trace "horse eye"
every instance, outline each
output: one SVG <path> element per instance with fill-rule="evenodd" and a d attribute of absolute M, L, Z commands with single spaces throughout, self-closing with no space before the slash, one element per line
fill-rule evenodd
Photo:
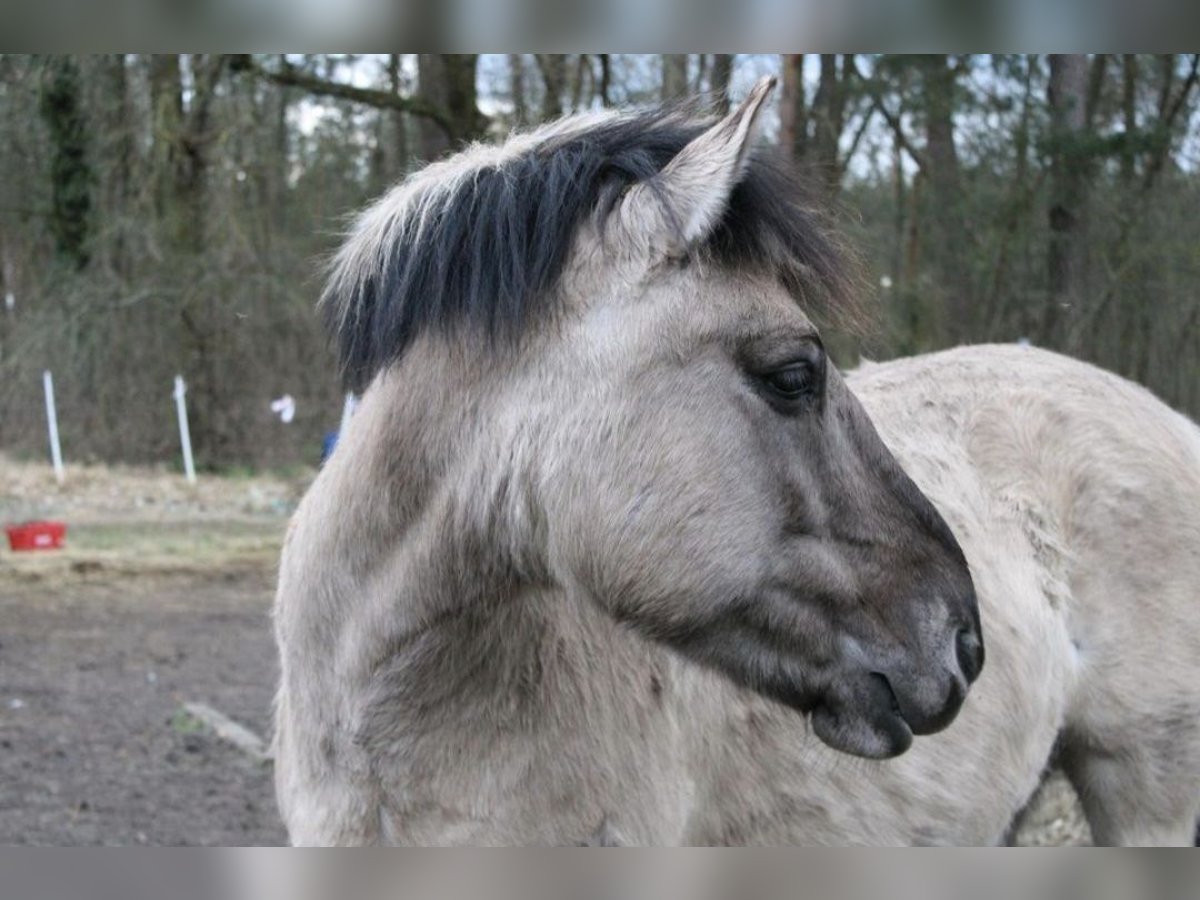
<path fill-rule="evenodd" d="M 798 399 L 814 389 L 816 381 L 814 367 L 806 362 L 767 373 L 762 376 L 764 382 L 777 394 L 786 399 Z"/>

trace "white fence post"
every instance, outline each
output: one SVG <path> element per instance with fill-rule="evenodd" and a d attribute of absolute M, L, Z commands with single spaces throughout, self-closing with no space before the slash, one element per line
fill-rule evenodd
<path fill-rule="evenodd" d="M 183 455 L 185 475 L 188 482 L 194 484 L 196 480 L 190 435 L 188 423 L 185 398 L 186 388 L 182 376 L 176 375 L 174 394 Z"/>
<path fill-rule="evenodd" d="M 352 392 L 347 392 L 345 396 L 343 411 L 339 427 L 339 440 L 343 437 L 357 404 L 356 398 Z"/>
<path fill-rule="evenodd" d="M 58 428 L 52 374 L 46 369 L 43 373 L 43 381 L 51 454 L 54 471 L 57 482 L 61 484 L 64 480 L 64 470 Z"/>

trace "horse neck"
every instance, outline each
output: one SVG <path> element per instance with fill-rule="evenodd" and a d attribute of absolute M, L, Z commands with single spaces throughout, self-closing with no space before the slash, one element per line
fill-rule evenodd
<path fill-rule="evenodd" d="M 536 553 L 525 550 L 534 538 L 500 511 L 520 489 L 515 474 L 496 472 L 496 448 L 481 450 L 466 430 L 473 426 L 466 416 L 415 401 L 399 378 L 378 382 L 363 400 L 346 441 L 322 474 L 323 507 L 343 526 L 330 525 L 327 541 L 335 543 L 340 572 L 354 588 L 342 591 L 345 628 L 361 632 L 347 642 L 363 666 L 378 667 L 392 651 L 409 658 L 403 664 L 415 685 L 454 686 L 460 697 L 484 690 L 497 697 L 497 708 L 519 709 L 527 694 L 549 703 L 559 694 L 579 699 L 580 690 L 603 690 L 612 655 L 638 656 L 645 666 L 646 650 L 621 649 L 634 639 L 617 634 L 618 627 L 587 599 L 552 579 Z M 573 673 L 572 666 L 581 659 L 599 668 Z"/>
<path fill-rule="evenodd" d="M 653 809 L 670 811 L 660 839 L 678 839 L 692 790 L 686 783 L 722 714 L 724 692 L 712 690 L 711 678 L 619 623 L 582 589 L 548 572 L 535 553 L 511 552 L 511 526 L 479 511 L 490 507 L 479 499 L 492 489 L 485 475 L 446 469 L 452 437 L 414 419 L 412 409 L 396 415 L 400 397 L 375 395 L 365 401 L 345 456 L 331 467 L 328 495 L 339 498 L 342 515 L 356 518 L 340 540 L 347 581 L 342 590 L 340 664 L 357 693 L 346 713 L 359 721 L 358 745 L 374 760 L 391 759 L 406 779 L 436 785 L 454 767 L 456 784 L 500 763 L 497 754 L 537 760 L 551 781 L 577 779 L 580 771 L 606 773 L 591 787 L 609 792 L 588 805 L 616 815 L 620 808 L 641 804 L 647 824 Z M 617 772 L 627 785 L 619 791 L 611 787 Z M 649 795 L 661 790 L 670 793 L 651 804 Z M 448 760 L 446 747 L 462 748 Z"/>

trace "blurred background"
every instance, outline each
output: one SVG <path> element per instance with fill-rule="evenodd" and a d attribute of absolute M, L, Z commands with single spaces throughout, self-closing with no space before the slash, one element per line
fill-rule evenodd
<path fill-rule="evenodd" d="M 113 55 L 0 56 L 0 449 L 17 457 L 46 454 L 40 372 L 53 370 L 64 453 L 76 461 L 142 462 L 178 459 L 171 379 L 186 378 L 192 438 L 201 472 L 315 462 L 325 433 L 337 426 L 343 399 L 313 306 L 320 287 L 320 265 L 353 211 L 416 167 L 471 140 L 501 139 L 508 131 L 580 110 L 705 94 L 718 106 L 739 97 L 758 76 L 772 71 L 782 78 L 767 123 L 767 137 L 792 156 L 864 255 L 878 315 L 875 330 L 849 350 L 880 359 L 968 342 L 1025 340 L 1088 359 L 1142 382 L 1178 409 L 1200 416 L 1200 181 L 1199 54 L 1131 55 L 414 55 Z M 286 393 L 295 399 L 295 419 L 285 425 L 269 404 Z"/>

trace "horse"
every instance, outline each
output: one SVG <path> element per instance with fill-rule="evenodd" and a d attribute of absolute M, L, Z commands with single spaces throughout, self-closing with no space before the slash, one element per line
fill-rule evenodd
<path fill-rule="evenodd" d="M 764 79 L 737 109 L 715 121 L 678 108 L 584 114 L 453 155 L 410 176 L 359 215 L 333 261 L 321 304 L 348 388 L 362 394 L 357 413 L 292 518 L 282 555 L 274 615 L 281 670 L 275 715 L 275 781 L 280 809 L 293 844 L 1000 844 L 1050 764 L 1062 766 L 1079 792 L 1099 843 L 1190 843 L 1200 801 L 1200 430 L 1140 388 L 1085 364 L 1028 347 L 970 347 L 841 373 L 827 355 L 817 323 L 853 320 L 862 290 L 855 260 L 788 166 L 756 140 L 761 110 L 775 83 Z"/>

